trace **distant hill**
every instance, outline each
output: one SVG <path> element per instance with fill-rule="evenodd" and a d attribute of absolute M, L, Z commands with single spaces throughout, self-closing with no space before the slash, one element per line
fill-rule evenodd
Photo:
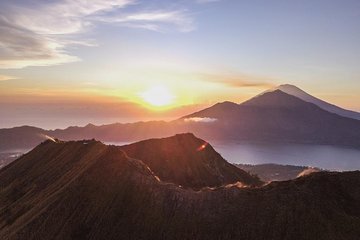
<path fill-rule="evenodd" d="M 26 126 L 4 129 L 0 129 L 0 151 L 4 150 L 24 148 L 32 148 L 44 140 L 49 136 L 65 140 L 78 140 L 95 138 L 103 141 L 112 142 L 120 141 L 120 142 L 144 140 L 148 138 L 163 137 L 172 135 L 178 132 L 174 127 L 174 126 L 164 121 L 151 121 L 149 122 L 123 123 L 118 123 L 96 126 L 92 124 L 89 124 L 83 127 L 72 126 L 65 129 L 47 130 L 34 127 Z"/>
<path fill-rule="evenodd" d="M 46 139 L 45 135 L 46 135 L 47 131 L 43 129 L 29 126 L 23 126 L 19 127 L 0 129 L 0 150 L 8 150 L 33 148 L 35 146 Z"/>
<path fill-rule="evenodd" d="M 347 110 L 334 105 L 315 97 L 309 94 L 297 87 L 293 85 L 288 84 L 284 84 L 277 87 L 276 89 L 280 90 L 286 93 L 297 97 L 307 102 L 313 103 L 314 104 L 327 111 L 338 114 L 338 115 L 359 120 L 360 120 L 360 113 L 358 112 Z"/>
<path fill-rule="evenodd" d="M 331 239 L 352 240 L 357 239 L 360 234 L 360 172 L 331 173 L 327 172 L 311 174 L 291 181 L 273 183 L 257 188 L 245 187 L 241 184 L 231 184 L 216 188 L 207 188 L 200 190 L 186 189 L 170 182 L 164 182 L 156 176 L 150 167 L 141 160 L 130 157 L 118 146 L 108 146 L 96 141 L 73 141 L 67 142 L 47 140 L 27 154 L 0 170 L 0 239 L 14 240 L 81 239 L 97 240 L 122 239 L 170 239 L 174 240 L 195 239 L 251 239 L 256 240 L 265 239 L 272 240 L 313 239 L 326 240 Z M 137 151 L 148 151 L 148 143 L 137 145 Z M 162 152 L 167 149 L 155 148 L 153 155 L 163 156 Z M 200 163 L 198 171 L 208 167 Z M 191 171 L 197 166 L 188 165 Z M 160 146 L 168 145 L 160 142 Z M 184 152 L 185 157 L 190 153 Z"/>

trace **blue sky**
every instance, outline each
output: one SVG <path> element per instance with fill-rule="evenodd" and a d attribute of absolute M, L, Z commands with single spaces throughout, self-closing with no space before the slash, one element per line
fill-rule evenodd
<path fill-rule="evenodd" d="M 54 102 L 60 105 L 68 101 L 79 107 L 92 96 L 101 104 L 108 102 L 132 103 L 147 107 L 141 98 L 142 93 L 153 86 L 165 86 L 174 96 L 173 109 L 184 105 L 201 107 L 220 101 L 228 100 L 240 102 L 272 86 L 284 83 L 294 84 L 315 95 L 343 107 L 360 110 L 360 68 L 360 1 L 312 0 L 295 1 L 269 0 L 265 1 L 225 0 L 212 1 L 200 0 L 166 1 L 101 0 L 87 1 L 1 1 L 0 3 L 0 104 L 1 110 L 7 111 L 14 106 L 38 107 L 39 102 Z M 124 116 L 131 115 L 123 111 Z"/>

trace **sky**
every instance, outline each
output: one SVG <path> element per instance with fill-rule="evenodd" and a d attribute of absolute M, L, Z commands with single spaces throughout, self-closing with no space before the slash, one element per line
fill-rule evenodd
<path fill-rule="evenodd" d="M 10 127 L 22 125 L 32 125 L 47 128 L 63 128 L 70 125 L 102 124 L 116 122 L 131 122 L 140 120 L 173 119 L 222 101 L 241 102 L 268 89 L 284 83 L 296 85 L 309 93 L 332 103 L 351 110 L 360 111 L 360 0 L 303 0 L 299 1 L 277 0 L 176 0 L 172 1 L 142 0 L 0 0 L 0 127 Z"/>

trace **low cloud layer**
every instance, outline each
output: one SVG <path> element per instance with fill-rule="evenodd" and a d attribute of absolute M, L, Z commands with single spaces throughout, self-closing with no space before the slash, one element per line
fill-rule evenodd
<path fill-rule="evenodd" d="M 172 9 L 151 9 L 141 10 L 141 4 L 134 0 L 94 0 L 90 1 L 80 0 L 76 1 L 64 0 L 57 1 L 9 1 L 1 4 L 0 13 L 0 68 L 4 69 L 13 68 L 21 68 L 29 66 L 44 66 L 61 64 L 81 60 L 68 51 L 68 47 L 72 45 L 83 45 L 92 46 L 95 44 L 82 36 L 83 34 L 94 29 L 98 23 L 116 24 L 121 27 L 143 28 L 155 31 L 163 31 L 167 28 L 173 29 L 184 32 L 192 31 L 194 28 L 194 23 L 190 15 L 186 10 Z M 137 5 L 136 10 L 130 7 Z"/>
<path fill-rule="evenodd" d="M 184 121 L 187 122 L 205 123 L 212 123 L 217 121 L 217 119 L 216 118 L 202 117 L 194 117 L 190 118 L 185 118 Z"/>

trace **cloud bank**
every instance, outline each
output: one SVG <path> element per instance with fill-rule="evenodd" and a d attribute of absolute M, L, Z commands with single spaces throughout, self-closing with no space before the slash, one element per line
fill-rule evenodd
<path fill-rule="evenodd" d="M 205 123 L 212 123 L 217 121 L 219 119 L 207 117 L 193 117 L 191 118 L 185 118 L 184 121 L 187 122 Z"/>
<path fill-rule="evenodd" d="M 79 45 L 94 46 L 95 44 L 83 38 L 83 34 L 92 30 L 100 23 L 115 24 L 125 27 L 140 28 L 156 31 L 164 31 L 164 29 L 175 29 L 182 32 L 192 31 L 194 28 L 194 23 L 189 13 L 185 10 L 149 9 L 141 10 L 141 4 L 134 0 L 91 0 L 93 1 L 81 0 L 74 1 L 68 0 L 60 0 L 56 1 L 9 1 L 1 4 L 0 13 L 0 69 L 19 68 L 30 66 L 46 66 L 78 61 L 81 59 L 68 52 L 68 47 L 72 45 Z M 139 8 L 130 8 L 135 5 Z"/>

